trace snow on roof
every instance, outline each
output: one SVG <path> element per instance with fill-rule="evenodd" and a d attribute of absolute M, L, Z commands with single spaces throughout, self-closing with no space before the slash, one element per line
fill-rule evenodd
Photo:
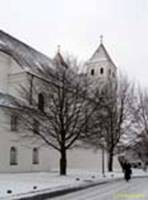
<path fill-rule="evenodd" d="M 53 68 L 53 61 L 49 58 L 43 54 L 38 51 L 27 45 L 15 38 L 1 30 L 0 31 L 0 51 L 1 51 L 12 57 L 23 69 L 24 66 L 28 66 L 31 70 L 35 70 L 42 67 L 48 67 Z"/>

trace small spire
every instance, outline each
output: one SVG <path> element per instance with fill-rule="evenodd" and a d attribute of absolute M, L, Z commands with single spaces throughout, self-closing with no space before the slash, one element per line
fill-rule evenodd
<path fill-rule="evenodd" d="M 57 52 L 60 53 L 61 47 L 61 45 L 57 45 Z"/>
<path fill-rule="evenodd" d="M 103 44 L 103 35 L 100 35 L 100 44 Z"/>

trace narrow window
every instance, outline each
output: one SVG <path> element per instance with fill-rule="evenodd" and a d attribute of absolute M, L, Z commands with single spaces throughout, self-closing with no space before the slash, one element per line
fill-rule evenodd
<path fill-rule="evenodd" d="M 15 115 L 12 115 L 11 118 L 11 131 L 17 131 L 18 119 L 19 118 Z"/>
<path fill-rule="evenodd" d="M 40 111 L 44 111 L 44 97 L 42 93 L 39 93 L 38 98 L 38 108 Z"/>
<path fill-rule="evenodd" d="M 33 152 L 32 157 L 32 164 L 39 164 L 39 152 L 37 148 L 33 148 L 33 150 L 32 154 Z"/>
<path fill-rule="evenodd" d="M 91 69 L 91 74 L 93 77 L 95 73 L 94 69 Z"/>
<path fill-rule="evenodd" d="M 17 165 L 18 164 L 17 161 L 17 149 L 15 147 L 11 147 L 10 150 L 10 165 Z"/>
<path fill-rule="evenodd" d="M 102 68 L 100 68 L 100 74 L 103 74 L 104 73 L 104 69 Z"/>

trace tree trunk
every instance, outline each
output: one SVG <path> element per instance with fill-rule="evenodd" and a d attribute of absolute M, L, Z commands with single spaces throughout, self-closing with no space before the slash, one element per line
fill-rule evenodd
<path fill-rule="evenodd" d="M 60 175 L 66 175 L 67 167 L 67 161 L 66 154 L 66 150 L 64 147 L 61 151 L 60 165 Z"/>
<path fill-rule="evenodd" d="M 111 151 L 112 152 L 108 152 L 108 171 L 111 172 L 113 171 L 113 152 Z"/>

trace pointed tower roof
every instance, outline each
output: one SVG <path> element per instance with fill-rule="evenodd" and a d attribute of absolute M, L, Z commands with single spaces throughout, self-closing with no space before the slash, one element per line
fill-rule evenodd
<path fill-rule="evenodd" d="M 53 60 L 54 60 L 55 63 L 59 65 L 64 66 L 66 68 L 68 68 L 68 66 L 63 57 L 60 51 L 60 45 L 58 45 L 58 49 L 56 54 Z"/>
<path fill-rule="evenodd" d="M 103 37 L 101 34 L 100 39 L 100 45 L 99 46 L 92 56 L 89 60 L 88 62 L 92 62 L 103 61 L 104 60 L 110 62 L 113 66 L 117 67 L 116 66 L 110 56 L 103 43 Z"/>

